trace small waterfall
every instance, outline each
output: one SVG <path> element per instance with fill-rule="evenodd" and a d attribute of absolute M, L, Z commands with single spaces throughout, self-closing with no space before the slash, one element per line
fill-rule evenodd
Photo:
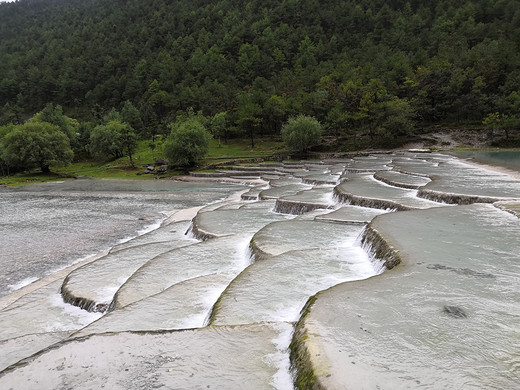
<path fill-rule="evenodd" d="M 67 287 L 69 277 L 67 276 L 64 281 L 61 287 L 60 292 L 64 302 L 93 313 L 97 312 L 101 313 L 105 313 L 109 309 L 109 305 L 105 303 L 98 303 L 94 301 L 87 298 L 81 297 L 76 297 Z"/>
<path fill-rule="evenodd" d="M 275 203 L 274 212 L 284 214 L 297 215 L 301 215 L 313 210 L 320 209 L 332 209 L 333 207 L 322 204 L 316 203 L 305 202 L 297 201 L 292 201 L 278 198 Z"/>
<path fill-rule="evenodd" d="M 313 363 L 313 357 L 320 352 L 312 348 L 312 344 L 305 341 L 309 339 L 308 332 L 312 332 L 312 324 L 306 323 L 306 318 L 321 293 L 317 294 L 309 298 L 305 305 L 300 312 L 301 316 L 295 327 L 290 347 L 291 370 L 294 376 L 294 380 L 296 388 L 303 389 L 315 389 L 326 390 L 327 388 L 319 379 L 327 376 L 323 372 L 323 367 L 315 367 Z M 361 234 L 361 244 L 363 249 L 368 253 L 371 260 L 377 273 L 381 273 L 387 269 L 391 269 L 401 262 L 401 257 L 398 250 L 391 246 L 370 223 Z"/>
<path fill-rule="evenodd" d="M 330 179 L 329 180 L 325 179 L 316 179 L 302 177 L 302 183 L 305 184 L 316 186 L 321 185 L 334 185 L 336 184 L 338 180 L 334 180 Z"/>
<path fill-rule="evenodd" d="M 251 264 L 252 264 L 258 261 L 271 257 L 271 255 L 265 252 L 258 247 L 255 242 L 255 239 L 256 233 L 251 240 L 249 244 Z"/>
<path fill-rule="evenodd" d="M 244 194 L 242 194 L 241 197 L 242 200 L 251 201 L 255 201 L 259 199 L 258 196 L 259 195 L 253 195 L 246 193 Z"/>
<path fill-rule="evenodd" d="M 422 186 L 421 185 L 417 185 L 406 183 L 399 182 L 383 177 L 381 173 L 379 172 L 375 172 L 374 176 L 373 174 L 374 179 L 375 179 L 391 186 L 403 188 L 408 189 L 414 189 L 412 190 L 418 189 Z"/>
<path fill-rule="evenodd" d="M 228 290 L 232 282 L 231 282 L 222 292 L 209 311 L 204 321 L 204 326 L 209 326 L 217 315 L 220 305 L 222 299 L 224 295 Z M 247 266 L 244 267 L 244 270 L 248 266 L 254 263 L 258 258 L 254 251 L 253 247 L 254 237 L 249 241 L 249 243 L 244 249 L 242 255 L 245 261 L 247 258 Z M 256 248 L 257 252 L 261 252 L 257 247 Z M 265 256 L 267 256 L 263 251 Z"/>
<path fill-rule="evenodd" d="M 216 238 L 217 236 L 202 229 L 200 225 L 199 218 L 199 214 L 197 214 L 193 219 L 191 224 L 190 227 L 186 233 L 186 235 L 190 235 L 194 238 L 201 241 L 205 241 L 209 239 Z"/>
<path fill-rule="evenodd" d="M 312 358 L 317 353 L 308 349 L 309 344 L 304 342 L 309 337 L 307 333 L 308 328 L 305 323 L 304 319 L 316 301 L 319 294 L 310 297 L 301 311 L 300 320 L 296 323 L 292 340 L 289 347 L 290 353 L 291 371 L 294 377 L 295 388 L 302 389 L 327 390 L 327 388 L 320 382 L 319 378 L 315 373 L 318 368 L 313 366 Z"/>
<path fill-rule="evenodd" d="M 413 208 L 400 204 L 390 200 L 384 199 L 379 199 L 359 197 L 349 193 L 342 191 L 337 185 L 334 189 L 334 197 L 339 201 L 337 202 L 365 207 L 378 209 L 389 210 L 404 211 L 413 210 Z"/>
<path fill-rule="evenodd" d="M 397 250 L 385 240 L 377 230 L 373 226 L 372 223 L 366 226 L 362 235 L 361 242 L 362 247 L 368 254 L 379 274 L 386 269 L 392 269 L 401 262 L 401 257 L 398 250 Z"/>
<path fill-rule="evenodd" d="M 419 197 L 437 202 L 450 204 L 467 205 L 475 203 L 494 203 L 503 199 L 498 198 L 481 196 L 475 195 L 469 195 L 450 193 L 441 192 L 427 189 L 419 189 L 417 196 Z"/>
<path fill-rule="evenodd" d="M 344 175 L 352 174 L 367 173 L 375 173 L 376 169 L 372 169 L 356 168 L 345 168 L 342 173 L 342 177 Z"/>

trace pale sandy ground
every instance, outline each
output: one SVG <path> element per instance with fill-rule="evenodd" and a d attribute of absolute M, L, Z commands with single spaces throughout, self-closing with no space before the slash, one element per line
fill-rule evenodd
<path fill-rule="evenodd" d="M 485 168 L 487 170 L 493 171 L 499 173 L 506 174 L 512 177 L 517 180 L 520 180 L 520 171 L 518 171 L 504 167 L 486 164 L 479 162 L 473 160 L 461 159 L 464 163 L 472 166 Z"/>
<path fill-rule="evenodd" d="M 433 148 L 445 151 L 456 148 L 490 148 L 489 140 L 485 132 L 478 130 L 456 130 L 452 131 L 442 131 L 430 133 L 425 135 L 423 140 L 404 145 L 403 149 L 420 149 L 427 150 Z M 509 175 L 514 178 L 520 180 L 520 171 L 499 166 L 492 165 L 461 158 L 466 164 Z"/>
<path fill-rule="evenodd" d="M 476 167 L 485 168 L 486 170 L 493 171 L 499 173 L 508 175 L 516 180 L 520 180 L 520 171 L 518 171 L 499 166 L 485 164 L 471 160 L 462 160 L 465 164 L 470 165 Z M 501 201 L 494 204 L 495 206 L 516 216 L 520 219 L 520 201 Z"/>

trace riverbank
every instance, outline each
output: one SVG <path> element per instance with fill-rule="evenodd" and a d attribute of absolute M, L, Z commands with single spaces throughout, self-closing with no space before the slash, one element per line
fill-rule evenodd
<path fill-rule="evenodd" d="M 141 180 L 149 180 L 182 178 L 187 172 L 168 168 L 158 153 L 153 152 L 146 141 L 139 141 L 138 148 L 133 156 L 134 166 L 131 166 L 127 157 L 111 161 L 79 161 L 64 167 L 52 167 L 52 173 L 46 174 L 35 172 L 18 173 L 9 177 L 0 177 L 0 187 L 8 187 L 26 185 L 43 182 L 67 180 L 78 178 L 124 179 Z M 290 153 L 279 139 L 266 139 L 257 139 L 254 150 L 250 145 L 249 140 L 232 140 L 227 143 L 220 144 L 215 140 L 211 141 L 209 152 L 194 171 L 199 173 L 210 172 L 233 165 L 245 163 L 252 163 L 271 160 L 277 161 L 290 159 Z M 417 137 L 414 141 L 404 145 L 398 149 L 379 151 L 387 153 L 398 150 L 451 151 L 485 149 L 491 147 L 485 131 L 481 129 L 452 129 L 440 127 Z M 318 159 L 322 156 L 344 158 L 376 152 L 372 149 L 344 152 L 335 152 L 333 146 L 329 145 L 327 153 L 315 153 L 310 156 Z"/>
<path fill-rule="evenodd" d="M 520 180 L 520 170 L 517 170 L 498 165 L 489 164 L 484 162 L 471 159 L 461 159 L 464 163 L 476 167 L 481 167 L 491 171 L 499 173 L 508 175 L 516 179 Z"/>

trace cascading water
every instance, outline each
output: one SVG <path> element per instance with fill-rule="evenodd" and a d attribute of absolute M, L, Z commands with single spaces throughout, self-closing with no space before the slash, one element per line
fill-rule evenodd
<path fill-rule="evenodd" d="M 104 386 L 116 389 L 164 387 L 168 388 L 293 389 L 293 379 L 300 388 L 425 387 L 469 383 L 473 386 L 509 388 L 520 380 L 515 343 L 520 327 L 513 303 L 518 302 L 517 257 L 518 218 L 491 205 L 450 206 L 417 197 L 418 190 L 468 197 L 520 198 L 519 180 L 459 163 L 454 157 L 437 154 L 396 153 L 367 156 L 343 161 L 284 163 L 242 167 L 190 182 L 110 182 L 91 180 L 39 185 L 20 190 L 1 189 L 0 204 L 10 215 L 1 214 L 9 257 L 0 257 L 4 271 L 0 277 L 14 285 L 34 276 L 38 281 L 15 292 L 3 291 L 0 300 L 0 370 L 0 388 L 54 388 L 65 385 L 79 389 Z M 53 272 L 94 251 L 112 246 L 111 251 L 73 269 Z M 246 178 L 251 190 L 218 182 L 228 176 Z M 65 300 L 87 308 L 109 309 L 105 313 L 91 313 L 63 302 L 58 291 L 62 290 Z M 154 224 L 157 229 L 122 243 L 127 238 Z M 458 339 L 464 340 L 463 359 L 455 353 Z M 485 354 L 479 349 L 479 343 L 486 344 Z"/>

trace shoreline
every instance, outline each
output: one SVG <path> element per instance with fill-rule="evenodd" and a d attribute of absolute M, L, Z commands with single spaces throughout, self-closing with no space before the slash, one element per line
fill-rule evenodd
<path fill-rule="evenodd" d="M 456 157 L 458 159 L 462 162 L 468 165 L 481 168 L 498 173 L 504 174 L 508 175 L 517 180 L 520 180 L 520 171 L 501 165 L 496 165 L 487 163 L 477 160 L 473 157 L 469 158 L 464 158 L 450 154 L 450 156 Z"/>

